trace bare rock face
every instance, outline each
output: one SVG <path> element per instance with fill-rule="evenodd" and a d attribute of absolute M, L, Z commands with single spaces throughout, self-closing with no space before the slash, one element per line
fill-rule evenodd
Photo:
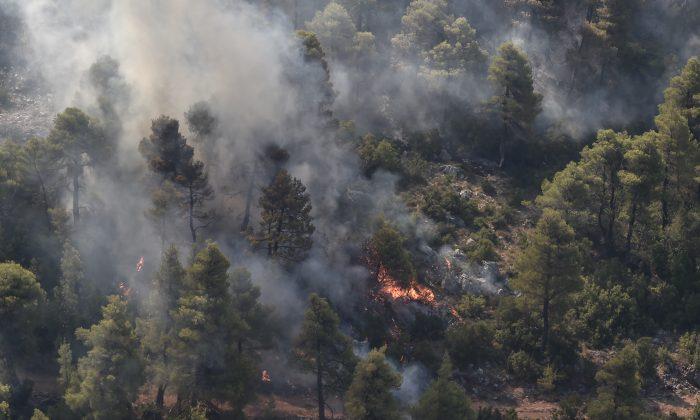
<path fill-rule="evenodd" d="M 507 280 L 500 272 L 498 263 L 493 261 L 484 261 L 480 263 L 475 263 L 468 261 L 467 257 L 459 250 L 443 251 L 444 263 L 440 264 L 443 266 L 442 285 L 444 289 L 451 293 L 459 294 L 464 293 L 493 295 L 506 293 L 507 287 Z"/>

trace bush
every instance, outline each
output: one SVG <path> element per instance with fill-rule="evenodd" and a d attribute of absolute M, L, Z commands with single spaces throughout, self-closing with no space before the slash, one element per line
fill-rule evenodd
<path fill-rule="evenodd" d="M 684 361 L 692 365 L 697 369 L 700 369 L 700 335 L 696 332 L 687 332 L 680 337 L 679 342 L 679 347 L 680 353 Z"/>
<path fill-rule="evenodd" d="M 648 384 L 656 378 L 656 367 L 659 361 L 658 356 L 652 344 L 652 339 L 648 337 L 643 337 L 636 341 L 636 349 L 639 356 L 639 368 L 640 376 L 644 385 Z"/>
<path fill-rule="evenodd" d="M 464 294 L 455 309 L 462 318 L 469 319 L 479 319 L 483 317 L 486 307 L 486 299 L 482 296 L 468 294 Z"/>
<path fill-rule="evenodd" d="M 444 178 L 434 184 L 426 187 L 424 190 L 423 202 L 420 209 L 427 215 L 437 221 L 446 222 L 451 222 L 451 216 L 459 219 L 467 224 L 471 224 L 475 217 L 479 213 L 477 206 L 469 200 L 461 197 L 457 191 L 456 192 L 448 179 Z"/>
<path fill-rule="evenodd" d="M 540 375 L 541 369 L 533 357 L 524 351 L 519 351 L 510 354 L 507 361 L 507 365 L 508 371 L 514 375 L 518 379 L 524 381 L 533 381 Z"/>
<path fill-rule="evenodd" d="M 617 284 L 609 288 L 603 288 L 591 281 L 586 281 L 582 290 L 576 295 L 574 308 L 570 314 L 573 318 L 572 323 L 577 330 L 577 334 L 586 339 L 594 346 L 599 347 L 608 346 L 621 337 L 628 335 L 633 331 L 638 317 L 636 302 L 621 285 Z"/>
<path fill-rule="evenodd" d="M 447 343 L 450 356 L 457 367 L 461 368 L 465 368 L 471 363 L 475 363 L 487 360 L 493 357 L 494 349 L 493 343 L 494 335 L 494 329 L 491 323 L 487 321 L 471 321 L 452 325 L 447 331 Z"/>
<path fill-rule="evenodd" d="M 378 169 L 383 169 L 392 172 L 398 172 L 401 167 L 399 152 L 389 140 L 385 139 L 379 141 L 372 135 L 368 133 L 363 139 L 358 151 L 362 164 L 365 175 L 370 176 Z"/>
<path fill-rule="evenodd" d="M 543 391 L 548 393 L 554 390 L 556 386 L 556 382 L 560 380 L 560 376 L 557 372 L 552 365 L 547 365 L 544 369 L 541 376 L 537 380 L 538 387 Z"/>
<path fill-rule="evenodd" d="M 559 408 L 553 417 L 556 420 L 578 420 L 583 419 L 582 405 L 582 401 L 580 397 L 576 394 L 571 394 L 567 396 L 560 400 L 559 404 Z"/>

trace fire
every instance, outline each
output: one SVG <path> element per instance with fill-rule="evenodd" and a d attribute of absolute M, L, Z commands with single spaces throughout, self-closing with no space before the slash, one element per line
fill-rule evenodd
<path fill-rule="evenodd" d="M 137 263 L 136 268 L 137 272 L 141 272 L 144 266 L 144 258 L 142 255 Z"/>
<path fill-rule="evenodd" d="M 269 374 L 267 370 L 263 370 L 261 379 L 262 381 L 267 383 L 271 382 L 271 379 Z"/>
<path fill-rule="evenodd" d="M 422 302 L 428 304 L 435 304 L 435 296 L 432 290 L 416 282 L 415 279 L 411 279 L 410 284 L 406 289 L 393 278 L 389 274 L 387 268 L 381 265 L 377 277 L 381 287 L 381 292 L 396 300 L 402 299 Z"/>
<path fill-rule="evenodd" d="M 124 282 L 121 282 L 119 285 L 119 290 L 121 295 L 125 297 L 129 297 L 131 293 L 131 288 L 127 286 L 128 285 Z"/>

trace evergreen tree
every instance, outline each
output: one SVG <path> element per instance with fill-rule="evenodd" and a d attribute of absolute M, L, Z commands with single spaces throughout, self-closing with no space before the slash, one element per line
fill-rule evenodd
<path fill-rule="evenodd" d="M 127 301 L 120 296 L 109 296 L 107 304 L 102 308 L 103 319 L 88 329 L 77 329 L 76 336 L 83 341 L 88 349 L 88 353 L 77 361 L 77 378 L 74 384 L 66 390 L 65 399 L 70 408 L 84 417 L 94 419 L 132 419 L 135 415 L 132 404 L 136 398 L 138 389 L 141 385 L 142 367 L 137 351 L 138 347 L 137 338 Z"/>
<path fill-rule="evenodd" d="M 514 140 L 519 143 L 527 142 L 530 138 L 531 126 L 541 109 L 542 96 L 534 91 L 531 66 L 526 55 L 511 42 L 506 42 L 499 47 L 498 54 L 489 68 L 489 79 L 493 86 L 495 93 L 490 102 L 502 122 L 503 130 L 499 142 L 499 153 L 500 157 L 499 166 L 504 164 L 507 147 L 506 143 Z"/>
<path fill-rule="evenodd" d="M 401 386 L 401 375 L 395 372 L 391 366 L 387 363 L 384 354 L 385 348 L 380 349 L 373 349 L 364 360 L 360 361 L 356 367 L 352 382 L 346 395 L 345 404 L 347 418 L 351 420 L 370 420 L 377 419 L 392 420 L 401 418 L 397 401 L 390 391 Z"/>
<path fill-rule="evenodd" d="M 348 59 L 351 55 L 354 46 L 357 29 L 346 9 L 341 5 L 335 2 L 331 2 L 322 11 L 318 11 L 312 21 L 307 23 L 307 29 L 316 34 L 324 50 L 330 57 L 342 60 Z"/>
<path fill-rule="evenodd" d="M 141 339 L 141 350 L 146 366 L 147 381 L 158 389 L 155 402 L 158 409 L 163 409 L 165 391 L 172 380 L 174 373 L 174 346 L 177 339 L 174 316 L 182 291 L 184 280 L 185 272 L 179 261 L 177 249 L 173 245 L 164 252 L 159 270 L 154 277 L 145 313 L 145 317 L 137 321 L 137 331 Z"/>
<path fill-rule="evenodd" d="M 67 108 L 62 113 L 58 114 L 54 122 L 54 126 L 48 136 L 48 141 L 59 150 L 61 164 L 71 182 L 73 195 L 72 208 L 74 223 L 78 223 L 80 215 L 80 182 L 86 166 L 92 166 L 108 157 L 111 147 L 106 140 L 104 131 L 96 121 L 77 108 Z"/>
<path fill-rule="evenodd" d="M 338 330 L 339 318 L 333 311 L 327 300 L 312 293 L 309 299 L 309 307 L 306 311 L 301 331 L 296 340 L 295 353 L 303 368 L 316 373 L 316 382 L 319 419 L 325 419 L 325 396 L 327 392 L 343 392 L 350 383 L 351 375 L 356 362 L 349 338 Z"/>
<path fill-rule="evenodd" d="M 545 351 L 549 351 L 549 336 L 552 313 L 556 314 L 557 306 L 581 285 L 580 275 L 582 262 L 582 257 L 579 244 L 575 240 L 574 231 L 557 212 L 550 210 L 545 210 L 540 218 L 534 231 L 528 236 L 526 245 L 516 262 L 518 276 L 513 280 L 512 285 L 541 308 L 541 315 L 543 323 L 542 346 Z"/>
<path fill-rule="evenodd" d="M 373 235 L 369 242 L 370 260 L 378 266 L 374 269 L 378 277 L 382 269 L 386 269 L 391 277 L 397 280 L 404 286 L 408 286 L 415 275 L 415 270 L 412 262 L 410 253 L 406 250 L 406 238 L 393 225 L 383 221 Z"/>
<path fill-rule="evenodd" d="M 460 386 L 451 379 L 453 367 L 448 355 L 446 354 L 439 370 L 437 379 L 435 379 L 425 391 L 421 397 L 419 402 L 413 410 L 415 418 L 430 420 L 452 419 L 457 420 L 475 420 L 476 416 L 464 391 Z"/>
<path fill-rule="evenodd" d="M 15 361 L 10 359 L 12 355 L 27 349 L 28 344 L 33 341 L 33 331 L 39 306 L 44 300 L 45 294 L 33 273 L 12 262 L 0 263 L 0 355 L 5 359 L 8 378 L 0 378 L 14 388 L 18 383 L 15 371 L 16 365 Z"/>
<path fill-rule="evenodd" d="M 238 350 L 236 337 L 242 327 L 242 321 L 233 309 L 228 272 L 229 262 L 216 245 L 210 244 L 195 256 L 193 263 L 186 271 L 183 288 L 174 316 L 177 339 L 173 349 L 174 364 L 172 381 L 181 407 L 201 403 L 208 405 L 213 400 L 227 401 L 237 413 L 254 395 L 254 390 L 251 386 L 255 373 L 252 361 Z"/>
<path fill-rule="evenodd" d="M 241 325 L 236 335 L 237 348 L 239 353 L 243 353 L 244 348 L 248 347 L 252 350 L 270 347 L 274 336 L 277 332 L 272 315 L 272 309 L 260 303 L 259 299 L 261 294 L 260 289 L 252 283 L 250 272 L 243 268 L 237 268 L 231 274 L 231 284 L 232 306 L 241 321 Z"/>
<path fill-rule="evenodd" d="M 633 345 L 629 344 L 605 364 L 601 370 L 596 374 L 597 388 L 597 398 L 588 405 L 588 415 L 592 420 L 615 419 L 639 419 L 642 415 L 642 408 L 639 396 L 641 385 L 638 363 L 639 356 Z"/>
<path fill-rule="evenodd" d="M 460 17 L 444 26 L 445 40 L 433 47 L 426 55 L 426 60 L 431 68 L 449 77 L 464 76 L 478 77 L 485 71 L 488 55 L 486 51 L 482 49 L 477 41 L 476 32 L 465 17 Z"/>
<path fill-rule="evenodd" d="M 401 32 L 392 38 L 391 42 L 398 59 L 410 61 L 429 51 L 436 45 L 444 39 L 444 28 L 451 19 L 448 13 L 448 5 L 446 0 L 413 0 L 408 6 L 404 15 L 401 20 Z"/>
<path fill-rule="evenodd" d="M 206 209 L 206 203 L 213 198 L 213 191 L 209 184 L 208 177 L 204 167 L 204 163 L 194 158 L 194 149 L 188 145 L 185 138 L 180 134 L 178 121 L 165 116 L 161 116 L 152 122 L 152 132 L 148 139 L 143 139 L 139 145 L 139 150 L 146 159 L 149 167 L 152 171 L 162 176 L 164 180 L 171 181 L 182 190 L 181 205 L 187 220 L 192 242 L 197 243 L 197 232 L 211 223 L 214 215 Z M 154 203 L 155 215 L 159 215 L 162 208 L 162 202 Z"/>
<path fill-rule="evenodd" d="M 680 74 L 672 78 L 668 87 L 664 92 L 664 103 L 661 107 L 662 112 L 667 108 L 677 108 L 686 119 L 693 136 L 696 140 L 700 139 L 700 57 L 696 56 L 690 58 L 682 70 Z"/>
<path fill-rule="evenodd" d="M 265 248 L 269 257 L 281 260 L 286 263 L 299 262 L 305 258 L 312 245 L 311 236 L 315 230 L 310 214 L 312 208 L 306 188 L 298 179 L 292 178 L 286 170 L 279 170 L 268 187 L 263 188 L 260 199 L 261 215 L 260 228 L 253 240 L 254 245 Z"/>
<path fill-rule="evenodd" d="M 79 251 L 67 240 L 64 245 L 61 263 L 61 277 L 58 285 L 54 291 L 54 299 L 60 316 L 62 332 L 66 338 L 72 336 L 75 329 L 88 323 L 91 319 L 92 305 L 98 301 L 94 288 L 85 278 L 83 266 Z M 100 309 L 98 303 L 96 309 Z"/>

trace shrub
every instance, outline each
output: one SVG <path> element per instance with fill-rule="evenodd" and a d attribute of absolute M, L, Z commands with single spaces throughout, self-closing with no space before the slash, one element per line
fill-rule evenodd
<path fill-rule="evenodd" d="M 679 342 L 679 348 L 682 358 L 688 363 L 692 365 L 697 369 L 700 369 L 700 335 L 696 332 L 687 332 L 680 337 Z"/>
<path fill-rule="evenodd" d="M 508 371 L 514 375 L 517 379 L 525 381 L 531 381 L 537 378 L 540 374 L 540 367 L 531 355 L 523 351 L 519 351 L 510 354 L 507 361 Z"/>
<path fill-rule="evenodd" d="M 447 331 L 447 343 L 450 355 L 456 366 L 463 368 L 467 367 L 471 363 L 475 363 L 489 359 L 493 356 L 494 350 L 493 344 L 494 334 L 494 329 L 491 323 L 487 321 L 471 321 L 452 325 Z"/>
<path fill-rule="evenodd" d="M 556 383 L 560 378 L 560 376 L 557 372 L 552 365 L 547 365 L 544 369 L 541 376 L 537 380 L 538 387 L 545 392 L 551 392 L 555 389 Z"/>
<path fill-rule="evenodd" d="M 643 337 L 636 341 L 636 349 L 639 356 L 639 370 L 641 379 L 643 384 L 647 384 L 656 378 L 656 367 L 659 361 L 658 356 L 654 348 L 650 337 Z"/>
<path fill-rule="evenodd" d="M 467 319 L 479 319 L 483 317 L 486 307 L 486 299 L 482 296 L 468 294 L 464 294 L 455 309 L 460 316 Z"/>

